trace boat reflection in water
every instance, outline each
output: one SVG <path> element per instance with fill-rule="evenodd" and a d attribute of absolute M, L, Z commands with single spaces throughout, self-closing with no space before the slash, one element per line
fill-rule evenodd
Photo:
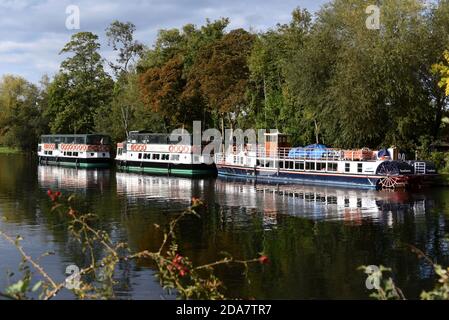
<path fill-rule="evenodd" d="M 361 224 L 365 219 L 377 223 L 389 225 L 402 222 L 405 214 L 412 214 L 416 217 L 424 217 L 427 209 L 432 206 L 432 201 L 426 199 L 425 195 L 402 192 L 377 191 L 304 185 L 255 185 L 250 182 L 245 182 L 241 180 L 225 180 L 219 179 L 216 183 L 216 193 L 222 197 L 220 204 L 230 206 L 241 206 L 258 210 L 264 214 L 264 218 L 272 224 L 276 223 L 276 217 L 285 214 L 299 216 L 315 220 L 334 220 L 343 221 L 353 224 Z"/>
<path fill-rule="evenodd" d="M 101 193 L 105 190 L 109 189 L 110 177 L 110 171 L 103 169 L 79 169 L 67 167 L 59 167 L 55 166 L 39 165 L 38 168 L 38 180 L 41 188 L 80 193 L 85 193 L 90 190 L 94 190 Z"/>
<path fill-rule="evenodd" d="M 181 202 L 185 204 L 190 204 L 192 197 L 194 197 L 196 192 L 203 190 L 207 184 L 208 180 L 199 180 L 193 179 L 162 176 L 154 176 L 141 174 L 131 173 L 116 172 L 117 190 L 117 195 L 125 196 L 131 199 L 166 200 Z"/>
<path fill-rule="evenodd" d="M 292 215 L 315 220 L 334 220 L 343 221 L 353 224 L 361 224 L 365 219 L 377 223 L 391 225 L 396 222 L 400 223 L 403 219 L 405 214 L 412 214 L 416 217 L 424 217 L 426 210 L 432 206 L 432 201 L 428 200 L 424 194 L 412 194 L 405 192 L 394 192 L 302 185 L 255 185 L 249 181 L 244 181 L 240 179 L 218 179 L 200 180 L 171 177 L 153 176 L 116 172 L 117 194 L 124 196 L 131 202 L 139 200 L 156 201 L 161 201 L 180 204 L 184 207 L 190 203 L 192 197 L 197 197 L 204 200 L 209 206 L 218 205 L 221 210 L 224 220 L 243 223 L 248 222 L 251 215 L 262 214 L 264 227 L 275 226 L 278 218 L 284 215 Z"/>

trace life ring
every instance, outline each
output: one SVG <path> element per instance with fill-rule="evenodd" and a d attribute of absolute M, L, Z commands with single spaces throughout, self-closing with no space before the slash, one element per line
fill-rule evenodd
<path fill-rule="evenodd" d="M 173 152 L 175 148 L 175 146 L 174 145 L 170 145 L 169 148 L 169 152 L 172 153 L 173 153 Z"/>
<path fill-rule="evenodd" d="M 185 153 L 189 153 L 189 147 L 188 146 L 184 146 L 183 148 L 182 146 L 182 152 Z"/>
<path fill-rule="evenodd" d="M 146 150 L 146 145 L 139 145 L 135 144 L 137 145 L 132 145 L 131 148 L 131 150 L 137 152 L 141 152 Z"/>

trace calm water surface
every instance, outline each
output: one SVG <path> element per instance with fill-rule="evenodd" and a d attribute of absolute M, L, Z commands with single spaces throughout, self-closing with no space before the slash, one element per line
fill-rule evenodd
<path fill-rule="evenodd" d="M 197 264 L 215 261 L 223 251 L 243 260 L 257 257 L 259 252 L 264 252 L 271 258 L 271 264 L 266 266 L 253 266 L 250 270 L 248 283 L 239 268 L 222 267 L 216 273 L 224 281 L 227 296 L 232 297 L 263 299 L 366 299 L 369 294 L 364 285 L 366 277 L 356 268 L 361 265 L 384 265 L 392 268 L 396 282 L 409 298 L 417 298 L 422 290 L 431 288 L 435 280 L 431 266 L 411 253 L 407 245 L 411 244 L 421 249 L 438 263 L 449 265 L 449 249 L 446 237 L 449 232 L 449 189 L 435 189 L 414 193 L 392 193 L 308 186 L 255 186 L 249 182 L 227 181 L 218 179 L 194 180 L 122 173 L 112 170 L 88 171 L 37 165 L 34 157 L 1 155 L 0 160 L 0 229 L 12 236 L 21 235 L 24 239 L 23 246 L 30 255 L 37 258 L 44 252 L 51 251 L 54 255 L 40 258 L 40 262 L 55 279 L 63 281 L 66 267 L 73 264 L 83 267 L 87 264 L 86 258 L 69 237 L 62 217 L 50 212 L 51 204 L 45 192 L 50 188 L 67 194 L 76 193 L 81 209 L 97 214 L 101 220 L 101 228 L 105 229 L 115 241 L 127 241 L 133 250 L 157 250 L 161 241 L 161 233 L 154 228 L 154 224 L 164 225 L 189 206 L 192 197 L 199 197 L 207 203 L 207 208 L 201 214 L 201 219 L 189 218 L 180 222 L 178 238 L 182 253 L 190 257 Z M 175 298 L 163 291 L 154 277 L 154 266 L 146 262 L 119 264 L 117 272 L 117 296 L 122 299 L 170 299 Z M 8 284 L 8 271 L 17 271 L 20 258 L 15 249 L 0 238 L 0 289 Z M 73 298 L 70 292 L 64 291 L 58 298 Z"/>

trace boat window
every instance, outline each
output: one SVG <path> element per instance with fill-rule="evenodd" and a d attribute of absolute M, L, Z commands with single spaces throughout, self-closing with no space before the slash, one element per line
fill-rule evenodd
<path fill-rule="evenodd" d="M 179 161 L 180 159 L 180 155 L 172 155 L 171 158 L 172 161 Z"/>
<path fill-rule="evenodd" d="M 350 163 L 345 163 L 345 172 L 350 172 Z"/>
<path fill-rule="evenodd" d="M 69 144 L 73 144 L 75 140 L 75 137 L 66 137 L 61 140 L 65 141 L 63 142 Z"/>
<path fill-rule="evenodd" d="M 153 160 L 160 160 L 160 154 L 153 154 Z"/>
<path fill-rule="evenodd" d="M 72 152 L 67 152 L 67 156 L 72 156 Z"/>
<path fill-rule="evenodd" d="M 138 159 L 142 159 L 142 153 L 139 153 L 138 155 Z"/>
<path fill-rule="evenodd" d="M 80 154 L 77 152 L 73 152 L 73 156 L 78 156 Z"/>
<path fill-rule="evenodd" d="M 357 167 L 357 171 L 358 173 L 362 173 L 363 171 L 363 164 L 362 163 L 358 163 Z"/>
<path fill-rule="evenodd" d="M 282 169 L 284 168 L 284 163 L 285 162 L 281 161 L 279 163 L 279 168 Z"/>
<path fill-rule="evenodd" d="M 90 153 L 91 156 L 93 157 L 95 154 L 94 153 Z"/>
<path fill-rule="evenodd" d="M 327 199 L 327 204 L 332 205 L 336 205 L 338 204 L 338 200 L 336 196 L 328 196 Z"/>
<path fill-rule="evenodd" d="M 163 161 L 168 160 L 169 160 L 169 155 L 167 154 L 163 154 L 162 156 L 162 160 L 165 160 Z"/>
<path fill-rule="evenodd" d="M 308 170 L 315 170 L 315 163 L 313 162 L 306 162 L 306 164 L 305 169 Z"/>
<path fill-rule="evenodd" d="M 87 138 L 87 144 L 92 145 L 109 145 L 110 143 L 110 139 L 108 136 L 96 135 L 88 135 Z"/>
<path fill-rule="evenodd" d="M 316 170 L 319 171 L 325 171 L 326 169 L 326 163 L 317 162 L 316 165 Z"/>
<path fill-rule="evenodd" d="M 338 168 L 338 167 L 337 163 L 328 163 L 327 170 L 329 171 L 336 172 Z"/>
<path fill-rule="evenodd" d="M 86 144 L 86 140 L 85 137 L 75 137 L 75 143 L 78 144 Z"/>
<path fill-rule="evenodd" d="M 117 155 L 122 155 L 122 150 L 120 147 L 117 152 L 119 154 Z"/>
<path fill-rule="evenodd" d="M 48 151 L 48 154 L 51 155 L 53 154 L 53 151 Z"/>

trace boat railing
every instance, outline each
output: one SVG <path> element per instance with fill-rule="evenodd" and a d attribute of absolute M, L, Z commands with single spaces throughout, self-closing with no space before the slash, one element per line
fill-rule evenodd
<path fill-rule="evenodd" d="M 282 160 L 320 160 L 333 161 L 342 160 L 344 156 L 343 151 L 338 149 L 331 149 L 303 148 L 283 148 L 267 149 L 263 147 L 259 147 L 257 151 L 257 157 L 262 158 Z"/>
<path fill-rule="evenodd" d="M 345 160 L 348 161 L 369 161 L 376 160 L 376 153 L 373 151 L 367 148 L 355 150 L 348 150 L 329 148 L 272 148 L 268 149 L 264 147 L 257 147 L 253 145 L 245 145 L 243 146 L 231 146 L 226 154 L 243 155 L 249 157 L 255 157 L 264 159 L 287 160 L 312 160 L 335 161 Z"/>

